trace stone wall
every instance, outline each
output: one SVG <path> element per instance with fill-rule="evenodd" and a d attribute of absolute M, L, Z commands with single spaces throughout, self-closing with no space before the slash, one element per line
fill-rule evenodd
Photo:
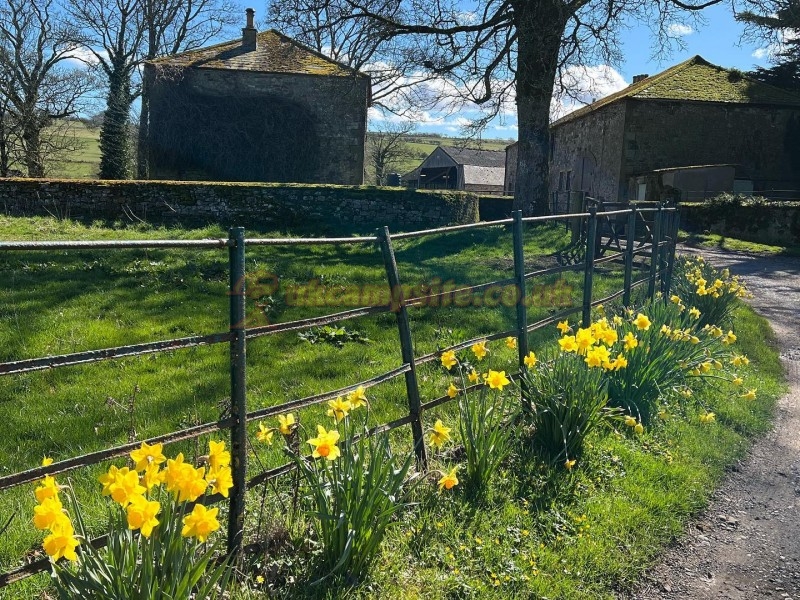
<path fill-rule="evenodd" d="M 622 182 L 626 183 L 630 176 L 643 174 L 656 169 L 693 165 L 732 164 L 738 165 L 737 176 L 753 179 L 755 193 L 771 190 L 796 189 L 800 175 L 800 111 L 796 108 L 742 104 L 738 105 L 708 102 L 662 101 L 639 101 L 628 99 L 626 114 Z"/>
<path fill-rule="evenodd" d="M 706 203 L 680 203 L 681 227 L 690 231 L 702 232 L 706 231 L 725 236 L 771 245 L 800 245 L 800 203 L 789 203 L 773 206 L 721 206 L 711 202 Z"/>
<path fill-rule="evenodd" d="M 149 132 L 149 169 L 151 178 L 173 180 L 241 181 L 349 184 L 363 184 L 367 111 L 370 83 L 367 77 L 327 76 L 272 73 L 203 68 L 161 69 L 147 64 L 146 75 L 151 87 L 151 122 Z"/>
<path fill-rule="evenodd" d="M 620 193 L 621 162 L 625 113 L 624 103 L 618 102 L 601 108 L 573 121 L 568 121 L 551 129 L 550 192 L 571 190 L 576 191 L 585 191 L 591 196 L 608 201 L 616 201 Z M 566 180 L 569 176 L 569 187 Z"/>
<path fill-rule="evenodd" d="M 452 191 L 445 192 L 359 186 L 340 186 L 154 181 L 111 181 L 0 179 L 0 211 L 13 216 L 48 215 L 90 221 L 96 220 L 134 222 L 140 219 L 149 223 L 191 227 L 217 223 L 223 226 L 243 226 L 249 229 L 290 228 L 324 231 L 331 227 L 343 227 L 361 231 L 386 224 L 393 230 L 414 230 L 454 224 L 472 223 L 478 221 L 478 197 L 472 194 Z"/>

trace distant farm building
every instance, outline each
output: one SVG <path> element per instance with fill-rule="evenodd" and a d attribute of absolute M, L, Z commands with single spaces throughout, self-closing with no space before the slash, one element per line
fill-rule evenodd
<path fill-rule="evenodd" d="M 569 197 L 584 194 L 609 201 L 650 200 L 669 198 L 696 200 L 727 192 L 738 191 L 776 197 L 796 197 L 800 186 L 800 97 L 786 91 L 751 79 L 736 70 L 723 69 L 697 56 L 654 76 L 638 75 L 628 87 L 558 119 L 551 126 L 550 169 L 550 197 L 566 207 Z M 508 162 L 514 169 L 507 169 L 506 184 L 513 190 L 518 150 L 515 143 L 507 149 Z"/>
<path fill-rule="evenodd" d="M 248 20 L 241 39 L 150 61 L 145 66 L 145 76 L 150 89 L 150 118 L 146 133 L 149 176 L 156 179 L 362 184 L 363 180 L 367 111 L 370 100 L 370 81 L 369 77 L 306 47 L 274 30 L 258 33 L 253 24 L 253 10 L 247 9 Z"/>
<path fill-rule="evenodd" d="M 501 151 L 468 149 L 445 146 L 439 146 L 413 171 L 403 176 L 402 181 L 410 187 L 426 189 L 448 189 L 469 191 L 486 194 L 502 194 L 504 187 L 505 165 L 505 153 Z"/>

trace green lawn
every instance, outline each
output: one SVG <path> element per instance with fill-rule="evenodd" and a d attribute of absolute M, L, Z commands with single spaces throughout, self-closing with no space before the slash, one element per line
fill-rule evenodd
<path fill-rule="evenodd" d="M 554 481 L 533 461 L 509 464 L 484 506 L 456 494 L 405 513 L 403 526 L 392 529 L 373 582 L 347 597 L 433 598 L 510 597 L 588 598 L 611 597 L 612 589 L 629 585 L 662 544 L 678 533 L 686 517 L 701 506 L 726 467 L 746 450 L 749 437 L 765 431 L 773 403 L 781 390 L 780 365 L 764 320 L 743 307 L 736 328 L 742 348 L 752 356 L 751 374 L 760 399 L 746 406 L 731 399 L 728 389 L 705 389 L 698 395 L 716 410 L 720 422 L 709 428 L 678 418 L 636 440 L 606 432 L 594 439 L 586 462 L 572 478 Z M 0 265 L 0 361 L 4 361 L 227 330 L 227 254 L 221 250 L 84 250 L 3 253 Z M 44 454 L 60 460 L 135 438 L 142 439 L 190 425 L 215 420 L 227 405 L 229 393 L 227 346 L 220 345 L 0 378 L 0 418 L 6 424 L 0 454 L 0 475 L 35 466 Z M 289 332 L 254 340 L 248 344 L 248 406 L 251 410 L 342 387 L 392 369 L 401 363 L 394 315 L 386 314 L 345 323 L 347 329 L 369 339 L 368 343 L 312 344 Z M 293 306 L 289 297 L 266 286 L 275 274 L 284 286 L 313 282 L 339 294 L 358 286 L 381 286 L 386 281 L 379 251 L 374 246 L 321 247 L 249 247 L 246 257 L 249 276 L 248 318 L 251 324 L 282 322 L 347 308 Z M 395 243 L 402 282 L 417 285 L 439 279 L 465 285 L 512 276 L 511 233 L 503 228 L 488 228 Z M 512 328 L 513 307 L 412 308 L 411 319 L 417 356 L 466 339 Z M 204 238 L 226 236 L 220 229 L 108 228 L 42 218 L 0 218 L 0 240 Z M 4 570 L 35 554 L 41 538 L 29 523 L 34 498 L 29 485 L 0 493 L 0 520 L 15 515 L 10 528 L 0 539 L 0 569 Z M 250 491 L 249 539 L 281 535 L 289 486 L 285 480 L 267 488 L 265 526 L 256 531 L 262 489 Z M 563 227 L 541 226 L 527 231 L 525 247 L 529 270 L 554 265 L 554 254 L 569 243 Z M 405 389 L 400 378 L 370 390 L 372 425 L 406 415 Z M 70 473 L 96 533 L 101 531 L 105 509 L 94 480 L 104 465 Z M 277 581 L 303 581 L 303 563 L 285 540 L 283 555 L 264 558 Z M 450 379 L 434 361 L 418 370 L 423 402 L 443 395 Z M 596 299 L 621 287 L 621 271 L 607 263 L 598 269 Z M 31 598 L 46 588 L 47 578 L 41 575 L 0 593 L 0 597 Z M 283 464 L 285 460 L 277 446 L 253 448 L 252 470 Z M 512 370 L 516 353 L 497 341 L 491 345 L 491 364 Z M 445 405 L 424 414 L 426 428 L 438 417 L 454 421 L 454 406 Z M 579 304 L 581 275 L 564 276 L 573 306 Z M 169 446 L 170 456 L 182 449 L 192 459 L 204 453 L 201 446 L 188 442 Z M 322 406 L 299 411 L 300 421 L 312 424 L 325 415 Z M 554 327 L 530 336 L 535 350 L 556 337 Z M 399 452 L 410 449 L 407 427 L 392 437 Z M 552 312 L 546 305 L 529 308 L 529 322 Z M 279 586 L 284 594 L 299 595 L 299 586 Z M 554 285 L 560 277 L 551 275 L 536 285 Z M 302 537 L 302 524 L 288 535 Z M 248 232 L 260 236 L 287 232 Z"/>

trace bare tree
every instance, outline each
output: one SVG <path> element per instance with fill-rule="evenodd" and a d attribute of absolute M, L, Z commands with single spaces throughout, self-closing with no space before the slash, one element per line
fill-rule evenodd
<path fill-rule="evenodd" d="M 435 88 L 440 104 L 447 99 L 456 110 L 468 104 L 481 107 L 482 115 L 473 122 L 476 131 L 515 105 L 519 130 L 517 195 L 516 206 L 529 214 L 544 214 L 547 210 L 550 105 L 557 84 L 568 78 L 571 68 L 598 62 L 616 64 L 620 60 L 619 32 L 631 18 L 650 24 L 654 34 L 654 52 L 670 45 L 670 24 L 692 18 L 700 10 L 724 0 L 509 0 L 478 0 L 468 5 L 456 0 L 306 0 L 321 9 L 339 1 L 346 2 L 348 10 L 335 16 L 337 26 L 345 21 L 369 24 L 370 29 L 413 69 L 403 67 L 405 80 L 413 82 L 434 75 L 442 82 Z M 328 24 L 323 22 L 317 29 L 325 30 Z"/>
<path fill-rule="evenodd" d="M 3 140 L 0 155 L 3 170 L 7 173 L 15 159 L 21 161 L 30 177 L 41 177 L 45 175 L 47 164 L 59 155 L 74 148 L 75 138 L 69 127 L 64 127 L 66 118 L 75 115 L 81 107 L 87 93 L 93 86 L 93 81 L 84 69 L 70 67 L 64 62 L 72 56 L 76 47 L 77 33 L 52 0 L 29 2 L 25 0 L 6 0 L 6 5 L 0 9 L 0 90 Z M 16 150 L 21 155 L 15 158 Z"/>
<path fill-rule="evenodd" d="M 391 122 L 376 130 L 367 133 L 367 154 L 368 160 L 374 171 L 376 185 L 385 185 L 388 173 L 397 168 L 401 162 L 413 156 L 405 137 L 416 129 L 416 124 L 408 120 L 398 122 Z"/>

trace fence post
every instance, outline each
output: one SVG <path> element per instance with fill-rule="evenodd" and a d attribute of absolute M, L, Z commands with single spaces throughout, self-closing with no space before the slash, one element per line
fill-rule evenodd
<path fill-rule="evenodd" d="M 597 206 L 593 204 L 589 207 L 589 216 L 587 220 L 587 228 L 583 293 L 582 327 L 589 327 L 591 320 L 592 286 L 593 282 L 595 247 L 597 223 Z"/>
<path fill-rule="evenodd" d="M 236 227 L 229 230 L 229 261 L 230 331 L 232 335 L 230 346 L 231 416 L 232 421 L 231 438 L 232 476 L 234 485 L 230 498 L 227 545 L 228 555 L 237 560 L 242 550 L 245 504 L 246 468 L 247 447 L 246 442 L 246 347 L 245 292 L 245 239 L 244 228 Z"/>
<path fill-rule="evenodd" d="M 636 236 L 636 209 L 632 205 L 626 229 L 627 233 L 626 247 L 624 261 L 624 271 L 623 304 L 625 307 L 629 307 L 631 303 L 631 295 L 632 273 L 634 253 L 634 247 Z"/>
<path fill-rule="evenodd" d="M 659 245 L 661 241 L 662 231 L 662 222 L 663 208 L 660 202 L 658 208 L 655 214 L 653 236 L 651 252 L 651 258 L 650 273 L 648 285 L 648 296 L 652 301 L 655 297 L 656 279 L 658 273 L 659 253 Z"/>
<path fill-rule="evenodd" d="M 673 274 L 675 261 L 677 239 L 679 228 L 680 214 L 676 206 L 675 211 L 671 213 L 670 240 L 669 253 L 667 261 L 667 266 L 663 286 L 663 292 L 666 299 L 669 296 Z"/>
<path fill-rule="evenodd" d="M 405 379 L 409 409 L 409 413 L 412 418 L 411 426 L 416 457 L 419 468 L 423 471 L 427 466 L 427 459 L 420 410 L 421 403 L 415 365 L 413 345 L 407 309 L 401 286 L 394 252 L 388 227 L 378 228 L 377 235 L 379 241 L 389 284 L 390 300 L 395 307 L 401 347 L 402 361 L 411 368 L 405 374 Z"/>
<path fill-rule="evenodd" d="M 524 230 L 523 215 L 521 210 L 515 210 L 513 214 L 513 245 L 514 267 L 517 290 L 516 317 L 519 364 L 520 370 L 523 366 L 524 360 L 528 353 L 526 288 L 524 254 Z"/>

